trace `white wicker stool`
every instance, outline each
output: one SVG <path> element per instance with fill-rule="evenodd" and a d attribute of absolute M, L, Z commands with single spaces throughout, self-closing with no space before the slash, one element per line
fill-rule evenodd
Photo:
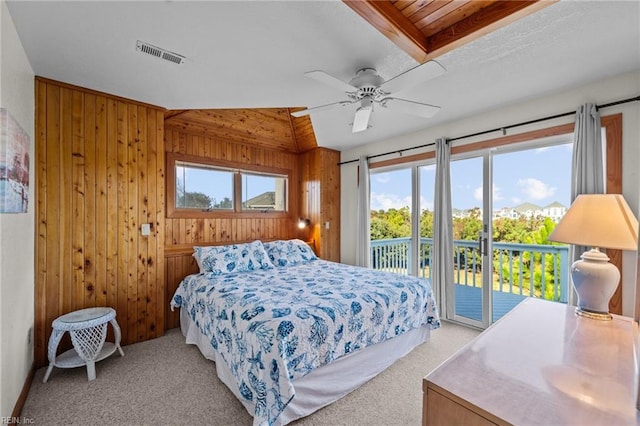
<path fill-rule="evenodd" d="M 121 332 L 116 320 L 116 313 L 114 309 L 106 307 L 97 307 L 74 311 L 59 317 L 51 323 L 53 330 L 48 343 L 48 358 L 50 363 L 42 382 L 46 383 L 53 368 L 73 368 L 86 365 L 87 369 L 88 381 L 96 379 L 95 362 L 105 359 L 117 350 L 124 356 L 123 350 L 120 346 Z M 72 342 L 74 348 L 56 356 L 57 349 L 63 335 L 67 330 L 70 334 Z M 115 343 L 105 342 L 108 322 L 112 325 L 115 337 Z"/>

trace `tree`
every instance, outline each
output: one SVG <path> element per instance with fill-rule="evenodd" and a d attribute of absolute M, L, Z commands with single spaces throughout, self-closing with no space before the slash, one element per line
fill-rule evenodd
<path fill-rule="evenodd" d="M 458 218 L 454 218 L 453 221 L 454 239 L 458 239 L 472 241 L 478 239 L 479 234 L 482 229 L 482 221 L 480 218 L 479 209 L 474 209 L 469 216 Z"/>
<path fill-rule="evenodd" d="M 552 254 L 544 254 L 544 272 L 543 268 L 543 253 L 535 252 L 528 251 L 519 252 L 511 250 L 502 251 L 494 248 L 493 256 L 494 286 L 498 289 L 500 282 L 499 276 L 506 277 L 522 277 L 524 287 L 533 286 L 533 294 L 551 300 L 556 299 L 555 290 L 558 277 L 554 276 L 554 266 L 556 271 L 560 269 L 559 260 Z M 536 245 L 549 245 L 548 237 L 556 226 L 552 219 L 547 217 L 520 217 L 518 218 L 498 218 L 493 220 L 493 241 L 500 242 Z M 409 207 L 395 209 L 371 211 L 371 240 L 390 239 L 411 236 L 411 216 Z M 481 212 L 478 207 L 469 211 L 467 216 L 453 218 L 453 232 L 454 240 L 476 241 L 482 228 Z M 481 261 L 476 247 L 458 247 L 455 255 L 456 266 L 479 274 Z M 433 238 L 433 211 L 423 210 L 420 216 L 420 237 L 425 238 Z M 397 256 L 397 247 L 383 254 L 377 253 L 379 265 L 383 265 L 387 257 Z M 511 262 L 504 262 L 505 255 L 514 257 Z M 430 255 L 430 246 L 423 254 L 427 259 Z"/>
<path fill-rule="evenodd" d="M 399 209 L 392 208 L 387 211 L 381 210 L 375 211 L 371 211 L 371 223 L 370 227 L 372 240 L 395 238 L 408 237 L 411 235 L 411 214 L 409 208 L 405 206 Z"/>
<path fill-rule="evenodd" d="M 378 217 L 371 218 L 370 226 L 371 240 L 377 240 L 390 238 L 391 232 L 391 228 L 388 221 L 387 222 L 384 218 Z"/>
<path fill-rule="evenodd" d="M 498 218 L 493 221 L 493 232 L 492 236 L 494 241 L 507 242 L 522 242 L 527 233 L 529 232 L 526 219 L 524 218 L 513 219 L 509 218 Z"/>
<path fill-rule="evenodd" d="M 227 197 L 224 197 L 222 201 L 218 203 L 214 202 L 217 200 L 213 200 L 212 208 L 225 209 L 229 209 L 233 208 L 233 204 L 231 199 Z"/>
<path fill-rule="evenodd" d="M 433 223 L 434 217 L 432 212 L 428 210 L 423 210 L 420 217 L 420 236 L 424 238 L 433 238 Z"/>
<path fill-rule="evenodd" d="M 181 207 L 187 208 L 191 208 L 208 209 L 212 208 L 212 198 L 204 193 L 198 192 L 185 192 L 185 193 L 177 197 L 176 204 Z"/>
<path fill-rule="evenodd" d="M 213 205 L 214 200 L 209 196 L 201 192 L 191 191 L 186 191 L 185 185 L 183 183 L 182 179 L 178 178 L 176 180 L 176 198 L 175 203 L 177 208 L 211 209 L 216 206 Z"/>

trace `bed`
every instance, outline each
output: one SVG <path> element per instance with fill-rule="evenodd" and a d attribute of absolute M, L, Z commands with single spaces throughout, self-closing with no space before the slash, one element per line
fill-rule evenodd
<path fill-rule="evenodd" d="M 439 327 L 440 322 L 430 283 L 426 280 L 321 260 L 315 256 L 307 244 L 300 240 L 257 242 L 217 247 L 196 247 L 194 254 L 200 268 L 200 273 L 187 276 L 179 285 L 171 301 L 171 308 L 180 308 L 181 328 L 188 344 L 196 344 L 204 356 L 216 363 L 217 374 L 242 403 L 254 419 L 253 425 L 282 425 L 309 414 L 337 400 L 373 377 L 428 339 L 430 331 Z"/>

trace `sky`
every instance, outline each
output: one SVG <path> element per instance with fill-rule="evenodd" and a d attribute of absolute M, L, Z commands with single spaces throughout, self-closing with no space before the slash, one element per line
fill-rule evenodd
<path fill-rule="evenodd" d="M 570 205 L 570 182 L 572 151 L 572 143 L 558 145 L 513 152 L 499 152 L 493 155 L 493 193 L 494 211 L 503 207 L 514 207 L 525 202 L 543 207 L 556 201 L 567 207 Z M 453 158 L 451 163 L 452 205 L 454 209 L 465 210 L 482 206 L 482 157 L 457 160 Z M 371 173 L 371 209 L 376 210 L 411 206 L 411 168 L 406 168 L 392 171 Z M 232 180 L 231 173 L 189 167 L 185 176 L 189 191 L 203 192 L 219 202 L 226 197 L 232 198 Z M 433 203 L 435 179 L 435 165 L 420 166 L 421 209 L 433 210 Z M 249 199 L 266 191 L 274 191 L 274 179 L 252 176 L 249 185 L 244 185 L 245 197 Z"/>
<path fill-rule="evenodd" d="M 570 203 L 570 183 L 572 152 L 572 143 L 507 153 L 496 153 L 493 157 L 493 210 L 505 207 L 512 207 L 527 202 L 543 207 L 556 201 L 568 207 Z M 452 208 L 463 210 L 482 206 L 482 157 L 459 160 L 451 159 Z M 376 210 L 411 206 L 411 169 L 406 169 L 371 174 L 371 209 Z M 420 167 L 420 181 L 421 209 L 433 210 L 433 205 L 435 178 L 435 165 Z"/>
<path fill-rule="evenodd" d="M 232 172 L 226 171 L 220 171 L 203 168 L 191 167 L 177 167 L 177 178 L 186 180 L 187 191 L 192 192 L 200 192 L 209 196 L 217 202 L 221 201 L 226 197 L 232 200 L 233 190 L 233 176 Z M 256 175 L 248 175 L 244 174 L 243 185 L 243 198 L 250 199 L 265 192 L 275 190 L 275 181 L 273 178 Z"/>

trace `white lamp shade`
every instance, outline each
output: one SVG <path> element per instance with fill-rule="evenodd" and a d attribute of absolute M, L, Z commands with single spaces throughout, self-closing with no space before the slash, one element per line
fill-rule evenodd
<path fill-rule="evenodd" d="M 582 194 L 577 197 L 549 237 L 550 241 L 562 242 L 576 245 L 626 250 L 638 250 L 638 221 L 621 194 Z"/>

